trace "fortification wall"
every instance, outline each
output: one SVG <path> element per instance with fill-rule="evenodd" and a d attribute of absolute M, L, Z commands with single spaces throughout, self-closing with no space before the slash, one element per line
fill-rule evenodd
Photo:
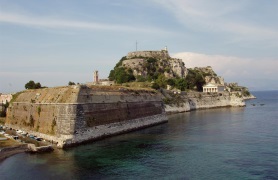
<path fill-rule="evenodd" d="M 159 59 L 167 59 L 171 57 L 169 56 L 168 51 L 164 50 L 163 50 L 159 51 L 141 51 L 129 52 L 126 57 L 128 58 L 126 59 L 138 58 L 142 57 L 149 58 L 151 57 Z"/>
<path fill-rule="evenodd" d="M 57 142 L 60 147 L 68 146 L 74 143 L 79 143 L 105 136 L 112 135 L 108 127 L 114 125 L 118 127 L 116 133 L 124 132 L 127 130 L 135 129 L 167 121 L 160 96 L 152 91 L 148 91 L 118 90 L 105 90 L 101 91 L 85 86 L 80 86 L 76 87 L 70 87 L 52 88 L 41 90 L 31 90 L 21 93 L 11 105 L 8 110 L 6 125 L 13 128 L 27 131 L 53 141 Z M 97 132 L 98 136 L 92 136 L 90 139 L 90 134 L 86 133 L 100 128 L 101 127 L 107 130 Z M 54 104 L 50 101 L 53 97 L 63 99 L 64 103 L 57 103 L 57 99 L 53 98 Z M 139 119 L 143 121 L 138 124 Z M 42 94 L 46 99 L 42 98 Z M 128 123 L 128 127 L 124 126 Z M 59 98 L 57 94 L 60 94 Z M 71 102 L 75 99 L 75 102 Z"/>
<path fill-rule="evenodd" d="M 240 107 L 245 106 L 245 102 L 244 102 L 243 98 L 240 98 L 233 94 L 227 93 L 229 92 L 215 93 L 208 94 L 204 93 L 192 92 L 193 93 L 189 93 L 186 95 L 182 95 L 179 97 L 182 101 L 177 104 L 171 104 L 165 105 L 165 110 L 167 113 L 184 112 L 201 109 L 205 109 L 221 107 Z"/>

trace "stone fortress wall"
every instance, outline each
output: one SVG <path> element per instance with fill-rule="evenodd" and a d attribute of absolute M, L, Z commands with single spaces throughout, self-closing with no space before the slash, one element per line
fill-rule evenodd
<path fill-rule="evenodd" d="M 212 93 L 192 92 L 188 92 L 190 93 L 175 95 L 176 99 L 178 96 L 178 100 L 176 102 L 175 100 L 173 104 L 166 104 L 165 106 L 165 110 L 167 113 L 184 112 L 196 110 L 201 109 L 206 109 L 224 107 L 241 107 L 245 106 L 244 98 L 241 98 L 234 94 L 227 92 L 216 93 Z M 170 98 L 172 97 L 166 94 L 166 97 Z"/>
<path fill-rule="evenodd" d="M 82 85 L 83 86 L 73 86 L 54 88 L 50 88 L 34 90 L 28 90 L 18 95 L 9 108 L 6 121 L 7 126 L 17 129 L 21 129 L 44 138 L 58 143 L 58 147 L 64 147 L 96 139 L 103 137 L 136 129 L 168 121 L 162 103 L 161 97 L 153 91 L 135 91 L 119 89 L 117 90 L 101 90 Z"/>
<path fill-rule="evenodd" d="M 129 52 L 126 57 L 128 58 L 126 59 L 138 58 L 143 57 L 147 57 L 151 58 L 151 57 L 159 59 L 166 59 L 170 58 L 170 57 L 167 50 L 163 50 L 159 51 L 141 51 Z"/>

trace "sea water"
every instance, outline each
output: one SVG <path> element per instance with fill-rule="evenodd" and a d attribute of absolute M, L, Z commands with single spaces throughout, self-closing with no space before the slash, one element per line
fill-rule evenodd
<path fill-rule="evenodd" d="M 266 92 L 252 92 L 258 99 L 247 101 L 247 107 L 238 107 L 201 110 L 171 115 L 170 114 L 168 123 L 118 136 L 106 139 L 89 144 L 65 150 L 56 150 L 52 153 L 40 154 L 18 154 L 7 159 L 0 164 L 0 179 L 77 179 L 214 179 L 278 179 L 278 91 L 268 91 Z"/>

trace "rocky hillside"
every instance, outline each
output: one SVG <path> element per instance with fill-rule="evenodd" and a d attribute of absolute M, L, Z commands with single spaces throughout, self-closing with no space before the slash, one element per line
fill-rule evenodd
<path fill-rule="evenodd" d="M 142 51 L 130 52 L 119 61 L 116 65 L 113 70 L 110 71 L 109 80 L 114 81 L 118 84 L 133 82 L 145 82 L 149 83 L 152 88 L 157 89 L 161 88 L 176 91 L 196 91 L 203 92 L 203 85 L 210 83 L 225 86 L 226 91 L 231 92 L 238 92 L 240 96 L 250 96 L 247 88 L 232 84 L 225 83 L 223 78 L 215 73 L 211 66 L 190 68 L 188 70 L 181 59 L 171 58 L 168 52 L 166 47 L 164 50 L 158 51 Z"/>
<path fill-rule="evenodd" d="M 208 67 L 195 67 L 194 70 L 200 72 L 204 78 L 206 84 L 208 83 L 219 84 L 224 85 L 224 78 L 220 77 L 222 76 L 217 76 L 217 75 L 214 71 L 211 66 L 206 66 Z"/>
<path fill-rule="evenodd" d="M 144 81 L 154 81 L 160 78 L 170 79 L 173 78 L 185 78 L 187 74 L 187 70 L 183 63 L 181 59 L 171 58 L 169 55 L 167 50 L 162 50 L 160 51 L 144 51 L 132 52 L 128 53 L 128 55 L 123 57 L 110 73 L 109 78 L 110 80 L 114 80 L 118 83 L 123 83 L 133 81 L 143 82 Z"/>

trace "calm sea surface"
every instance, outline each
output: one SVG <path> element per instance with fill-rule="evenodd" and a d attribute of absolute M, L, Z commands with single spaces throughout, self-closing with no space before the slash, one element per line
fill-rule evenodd
<path fill-rule="evenodd" d="M 52 153 L 42 154 L 19 154 L 7 159 L 0 164 L 0 179 L 37 179 L 41 180 L 46 179 L 207 179 L 240 179 L 278 179 L 278 91 L 269 91 L 265 92 L 252 92 L 258 98 L 247 102 L 246 108 L 225 108 L 196 111 L 172 115 L 169 116 L 169 123 L 160 125 L 131 133 L 110 138 L 90 144 L 77 147 L 66 150 L 57 150 Z"/>

